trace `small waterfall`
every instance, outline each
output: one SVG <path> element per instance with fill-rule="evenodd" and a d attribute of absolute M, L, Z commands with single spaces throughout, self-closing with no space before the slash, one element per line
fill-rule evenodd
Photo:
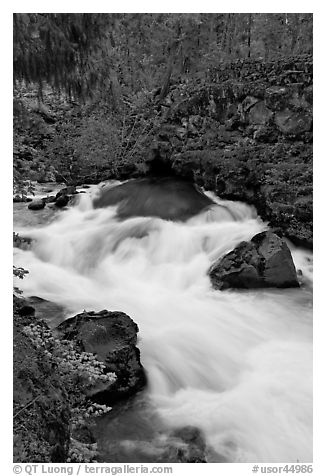
<path fill-rule="evenodd" d="M 230 462 L 304 462 L 312 460 L 312 325 L 311 292 L 300 290 L 258 290 L 243 292 L 224 292 L 212 290 L 207 272 L 212 263 L 239 243 L 266 229 L 253 208 L 241 203 L 223 201 L 209 194 L 215 203 L 185 221 L 172 221 L 150 216 L 136 216 L 121 220 L 116 215 L 117 205 L 94 209 L 92 199 L 99 191 L 93 186 L 91 193 L 80 195 L 79 204 L 63 212 L 51 224 L 41 227 L 16 230 L 35 239 L 35 246 L 29 251 L 15 250 L 15 264 L 30 270 L 30 275 L 17 283 L 26 296 L 34 295 L 64 305 L 72 315 L 83 310 L 123 310 L 139 324 L 139 344 L 142 362 L 148 374 L 150 399 L 165 423 L 172 427 L 192 424 L 202 429 L 210 446 Z M 305 280 L 312 282 L 311 253 L 292 248 L 295 265 L 301 269 Z"/>

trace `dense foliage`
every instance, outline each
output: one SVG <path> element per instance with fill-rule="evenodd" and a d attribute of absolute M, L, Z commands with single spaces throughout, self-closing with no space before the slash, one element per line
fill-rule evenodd
<path fill-rule="evenodd" d="M 282 13 L 266 14 L 258 13 L 238 14 L 234 13 L 190 14 L 74 14 L 14 14 L 14 80 L 38 84 L 40 96 L 45 83 L 74 98 L 98 95 L 118 109 L 128 93 L 135 95 L 161 86 L 161 98 L 166 94 L 171 78 L 201 74 L 220 61 L 230 61 L 240 58 L 274 59 L 281 56 L 312 52 L 312 14 L 290 14 Z"/>
<path fill-rule="evenodd" d="M 29 185 L 26 180 L 54 180 L 57 172 L 62 174 L 61 180 L 69 180 L 73 176 L 82 175 L 88 167 L 96 171 L 104 165 L 114 170 L 126 161 L 133 158 L 141 147 L 142 136 L 149 133 L 145 118 L 139 113 L 150 106 L 151 124 L 157 112 L 157 103 L 162 104 L 175 84 L 186 84 L 196 79 L 202 82 L 210 81 L 225 64 L 239 59 L 268 60 L 312 51 L 312 14 L 236 14 L 232 13 L 192 14 L 96 14 L 16 13 L 14 17 L 14 176 L 16 192 L 24 196 Z"/>
<path fill-rule="evenodd" d="M 79 351 L 73 343 L 56 338 L 44 321 L 36 319 L 30 308 L 23 299 L 15 297 L 14 302 L 14 413 L 13 420 L 14 442 L 14 462 L 96 462 L 97 446 L 91 437 L 85 440 L 85 428 L 91 436 L 94 418 L 110 411 L 111 407 L 95 403 L 85 396 L 87 388 L 98 381 L 104 381 L 109 384 L 116 380 L 116 374 L 104 371 L 105 365 L 97 360 L 94 354 Z M 19 277 L 28 271 L 16 268 L 13 273 Z M 80 437 L 84 430 L 84 438 Z"/>
<path fill-rule="evenodd" d="M 36 14 L 14 14 L 14 80 L 24 80 L 28 83 L 33 82 L 38 84 L 40 97 L 42 97 L 43 83 L 47 83 L 59 90 L 63 89 L 71 98 L 72 95 L 81 96 L 90 93 L 90 89 L 95 81 L 95 73 L 92 67 L 92 62 L 100 47 L 100 42 L 104 34 L 105 25 L 101 14 Z"/>
<path fill-rule="evenodd" d="M 15 14 L 14 21 L 14 193 L 23 200 L 33 191 L 33 181 L 58 181 L 70 184 L 95 183 L 108 178 L 126 179 L 149 173 L 149 160 L 158 157 L 174 165 L 176 153 L 181 155 L 184 167 L 173 166 L 173 172 L 179 174 L 187 165 L 188 151 L 198 158 L 208 155 L 205 165 L 193 178 L 206 187 L 228 195 L 215 187 L 215 177 L 218 168 L 223 180 L 232 174 L 235 187 L 244 191 L 248 185 L 242 183 L 242 171 L 249 169 L 248 175 L 255 178 L 255 204 L 262 204 L 270 210 L 266 216 L 284 229 L 293 228 L 295 234 L 311 237 L 312 183 L 310 171 L 305 188 L 304 170 L 311 169 L 312 112 L 312 14 L 261 13 L 235 14 L 123 14 Z M 261 164 L 254 153 L 249 162 L 241 152 L 236 161 L 228 156 L 238 144 L 242 151 L 247 140 L 252 147 L 258 144 L 263 156 L 267 153 L 271 171 L 260 177 Z M 265 107 L 270 99 L 265 98 L 265 91 L 277 87 L 286 88 L 286 92 L 274 93 L 277 99 L 270 113 Z M 297 165 L 292 158 L 292 146 L 296 141 L 303 152 L 299 157 L 301 179 L 297 181 Z M 290 205 L 286 203 L 291 190 L 297 191 L 299 185 L 300 191 Z M 237 194 L 238 199 L 248 200 L 248 192 Z M 279 149 L 277 143 L 289 143 Z M 277 189 L 282 190 L 280 199 Z"/>

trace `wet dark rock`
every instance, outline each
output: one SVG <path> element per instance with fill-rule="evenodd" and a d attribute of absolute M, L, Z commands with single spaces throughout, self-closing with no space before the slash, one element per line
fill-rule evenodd
<path fill-rule="evenodd" d="M 70 198 L 66 195 L 61 195 L 56 198 L 55 205 L 56 207 L 61 208 L 66 207 L 68 203 Z"/>
<path fill-rule="evenodd" d="M 135 216 L 156 216 L 165 219 L 185 220 L 201 211 L 206 207 L 212 204 L 212 200 L 202 193 L 191 183 L 179 179 L 169 178 L 160 178 L 156 179 L 148 179 L 134 180 L 124 184 L 109 188 L 104 188 L 100 196 L 94 202 L 95 209 L 96 208 L 119 204 L 117 213 L 119 217 L 124 218 Z M 153 192 L 155 189 L 155 199 L 153 199 Z"/>
<path fill-rule="evenodd" d="M 45 201 L 42 199 L 36 199 L 29 203 L 28 208 L 29 209 L 35 211 L 43 209 L 45 206 Z"/>
<path fill-rule="evenodd" d="M 281 288 L 294 287 L 299 287 L 297 276 L 291 253 L 285 241 L 275 234 L 271 232 L 263 232 L 254 236 L 250 242 L 242 242 L 233 250 L 212 266 L 209 272 L 210 279 L 214 288 L 223 290 L 231 288 L 244 288 L 248 289 L 252 288 L 273 287 Z"/>
<path fill-rule="evenodd" d="M 95 354 L 97 359 L 106 365 L 104 372 L 114 372 L 118 379 L 113 383 L 103 382 L 96 384 L 87 391 L 88 395 L 100 402 L 111 403 L 116 400 L 133 394 L 142 388 L 146 383 L 145 373 L 140 361 L 140 352 L 136 346 L 138 326 L 129 316 L 122 312 L 111 312 L 104 310 L 98 313 L 92 312 L 84 312 L 62 322 L 56 329 L 61 338 L 73 341 L 81 351 Z"/>
<path fill-rule="evenodd" d="M 207 463 L 205 452 L 206 450 L 206 445 L 205 440 L 203 434 L 197 427 L 191 426 L 187 426 L 176 430 L 171 433 L 170 437 L 172 442 L 175 439 L 181 442 L 181 446 L 177 447 L 177 462 L 184 463 Z"/>
<path fill-rule="evenodd" d="M 57 198 L 53 195 L 54 196 L 49 196 L 45 197 L 41 200 L 45 201 L 43 202 L 47 204 L 48 203 L 52 203 L 56 202 Z"/>
<path fill-rule="evenodd" d="M 61 196 L 71 195 L 75 193 L 76 193 L 76 187 L 74 186 L 68 186 L 62 189 L 56 194 L 56 198 L 60 197 Z"/>

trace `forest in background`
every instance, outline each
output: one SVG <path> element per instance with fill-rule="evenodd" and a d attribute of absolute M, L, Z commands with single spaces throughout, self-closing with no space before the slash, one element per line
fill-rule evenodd
<path fill-rule="evenodd" d="M 204 73 L 221 62 L 249 58 L 267 61 L 280 57 L 312 52 L 312 14 L 266 14 L 258 13 L 238 14 L 234 13 L 226 14 L 215 13 L 209 14 L 115 14 L 14 14 L 14 77 L 16 84 L 20 81 L 38 84 L 40 96 L 46 84 L 76 100 L 80 98 L 97 97 L 117 108 L 126 101 L 125 95 L 145 93 L 161 86 L 161 98 L 167 91 L 169 81 Z"/>
<path fill-rule="evenodd" d="M 98 182 L 109 179 L 123 180 L 151 174 L 151 160 L 158 158 L 165 163 L 165 173 L 187 178 L 225 198 L 254 204 L 260 215 L 299 244 L 312 245 L 312 55 L 313 15 L 307 13 L 185 14 L 14 14 L 14 196 L 17 201 L 25 201 L 28 193 L 33 192 L 33 181 L 44 182 L 55 181 L 72 185 Z"/>
<path fill-rule="evenodd" d="M 173 85 L 191 82 L 206 83 L 210 72 L 226 64 L 239 61 L 263 62 L 312 52 L 312 14 L 261 13 L 231 14 L 214 13 L 210 14 L 86 14 L 16 13 L 13 20 L 14 56 L 14 185 L 18 192 L 27 179 L 43 181 L 46 177 L 45 171 L 52 171 L 51 178 L 60 173 L 67 182 L 84 173 L 86 169 L 108 165 L 112 168 L 121 161 L 132 160 L 139 145 L 137 138 L 148 133 L 146 120 L 134 117 L 148 107 L 156 114 L 157 106 L 163 102 Z"/>

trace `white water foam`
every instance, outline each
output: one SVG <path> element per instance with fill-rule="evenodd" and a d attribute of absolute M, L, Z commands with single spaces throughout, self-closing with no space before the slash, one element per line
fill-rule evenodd
<path fill-rule="evenodd" d="M 311 297 L 302 298 L 302 290 L 262 290 L 242 292 L 222 292 L 211 289 L 207 271 L 212 263 L 243 240 L 247 240 L 267 227 L 257 217 L 254 209 L 243 204 L 215 200 L 228 208 L 212 207 L 184 223 L 165 221 L 158 218 L 140 217 L 117 221 L 114 207 L 93 210 L 90 194 L 83 194 L 78 205 L 62 213 L 56 221 L 43 228 L 16 230 L 35 239 L 36 244 L 32 251 L 15 250 L 15 264 L 29 270 L 30 274 L 17 284 L 26 296 L 35 295 L 67 306 L 72 315 L 83 310 L 120 310 L 130 315 L 140 325 L 139 344 L 142 362 L 148 374 L 151 399 L 165 422 L 172 427 L 192 424 L 203 430 L 214 453 L 222 455 L 232 462 L 307 462 L 312 460 L 312 332 Z M 310 253 L 293 248 L 294 263 L 302 270 L 305 279 L 312 281 Z"/>

